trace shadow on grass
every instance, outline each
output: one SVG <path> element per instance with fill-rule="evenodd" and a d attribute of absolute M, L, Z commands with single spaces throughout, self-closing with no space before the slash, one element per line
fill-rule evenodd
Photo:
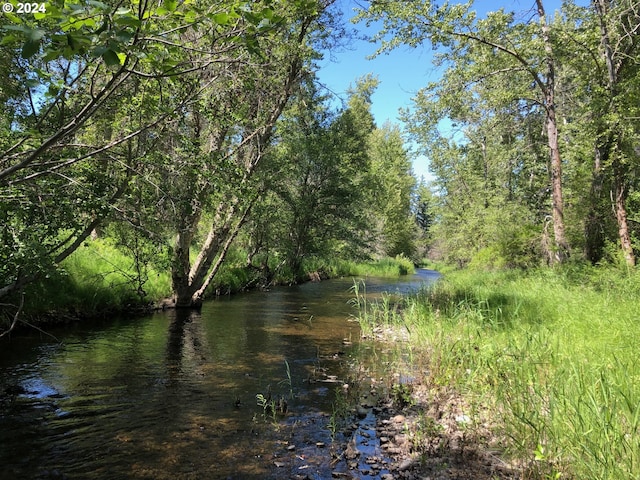
<path fill-rule="evenodd" d="M 480 290 L 471 286 L 456 286 L 439 284 L 436 288 L 419 293 L 416 297 L 416 301 L 428 304 L 432 310 L 440 312 L 440 317 L 453 321 L 467 321 L 472 322 L 496 329 L 511 329 L 524 325 L 540 325 L 554 319 L 554 313 L 544 298 L 532 300 L 531 296 L 524 296 L 518 292 L 494 291 Z"/>

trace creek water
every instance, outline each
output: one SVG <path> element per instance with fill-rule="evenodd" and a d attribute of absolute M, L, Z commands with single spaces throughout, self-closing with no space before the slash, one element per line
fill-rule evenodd
<path fill-rule="evenodd" d="M 253 292 L 207 302 L 200 311 L 168 311 L 134 319 L 114 319 L 98 324 L 77 324 L 49 331 L 56 339 L 31 330 L 14 336 L 11 341 L 0 344 L 0 479 L 58 478 L 81 479 L 202 479 L 329 478 L 338 466 L 332 455 L 331 418 L 336 409 L 337 393 L 350 377 L 361 348 L 359 324 L 351 319 L 357 313 L 351 304 L 353 279 L 333 280 Z M 438 273 L 422 269 L 415 275 L 394 280 L 367 278 L 367 296 L 385 290 L 403 293 L 437 279 Z M 286 413 L 259 406 L 259 394 L 281 408 L 281 398 L 286 401 Z"/>

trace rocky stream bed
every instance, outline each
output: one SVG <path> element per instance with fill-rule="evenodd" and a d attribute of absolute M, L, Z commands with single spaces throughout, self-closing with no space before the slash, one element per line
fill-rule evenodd
<path fill-rule="evenodd" d="M 398 479 L 417 480 L 482 480 L 517 479 L 522 477 L 520 470 L 501 459 L 502 449 L 497 438 L 492 435 L 489 425 L 477 424 L 468 414 L 464 398 L 452 389 L 430 386 L 427 378 L 412 377 L 402 380 L 400 374 L 396 374 L 395 383 L 389 383 L 389 379 L 364 378 L 359 380 L 367 385 L 356 407 L 351 410 L 353 422 L 343 430 L 344 442 L 338 447 L 335 462 L 343 467 L 332 470 L 332 478 L 366 479 L 373 478 L 384 480 Z M 374 334 L 378 342 L 406 342 L 405 336 L 393 330 L 375 329 Z M 295 478 L 306 479 L 312 478 L 302 475 Z"/>

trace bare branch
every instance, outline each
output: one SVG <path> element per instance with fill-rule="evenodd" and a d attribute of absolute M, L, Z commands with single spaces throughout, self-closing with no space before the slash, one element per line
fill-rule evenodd
<path fill-rule="evenodd" d="M 16 312 L 13 318 L 13 319 L 12 323 L 8 330 L 0 334 L 0 338 L 4 337 L 6 335 L 10 334 L 10 332 L 14 330 L 16 326 L 23 308 L 24 304 L 24 299 L 25 295 L 23 291 L 20 299 L 20 303 Z"/>

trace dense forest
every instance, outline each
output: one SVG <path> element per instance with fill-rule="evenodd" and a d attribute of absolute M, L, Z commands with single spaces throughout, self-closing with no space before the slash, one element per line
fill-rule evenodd
<path fill-rule="evenodd" d="M 579 261 L 635 266 L 637 253 L 639 124 L 638 39 L 640 4 L 634 1 L 595 0 L 585 7 L 566 0 L 559 11 L 547 11 L 543 0 L 522 11 L 499 10 L 478 16 L 472 3 L 407 1 L 359 2 L 357 21 L 378 29 L 379 54 L 401 47 L 433 48 L 441 79 L 422 88 L 403 117 L 406 126 L 376 125 L 369 109 L 378 82 L 374 75 L 355 80 L 347 98 L 339 102 L 317 80 L 318 59 L 329 50 L 348 44 L 351 29 L 340 5 L 328 0 L 197 1 L 49 1 L 41 11 L 24 14 L 5 12 L 2 17 L 0 108 L 0 299 L 5 326 L 15 323 L 25 305 L 38 303 L 50 284 L 69 282 L 70 263 L 83 249 L 116 248 L 132 259 L 125 275 L 132 297 L 147 301 L 149 277 L 166 275 L 176 306 L 198 306 L 227 267 L 243 268 L 249 283 L 301 279 L 330 259 L 361 260 L 400 255 L 417 262 L 426 255 L 458 265 L 499 268 L 550 265 Z M 412 177 L 408 138 L 429 158 L 433 179 L 429 185 Z"/>

